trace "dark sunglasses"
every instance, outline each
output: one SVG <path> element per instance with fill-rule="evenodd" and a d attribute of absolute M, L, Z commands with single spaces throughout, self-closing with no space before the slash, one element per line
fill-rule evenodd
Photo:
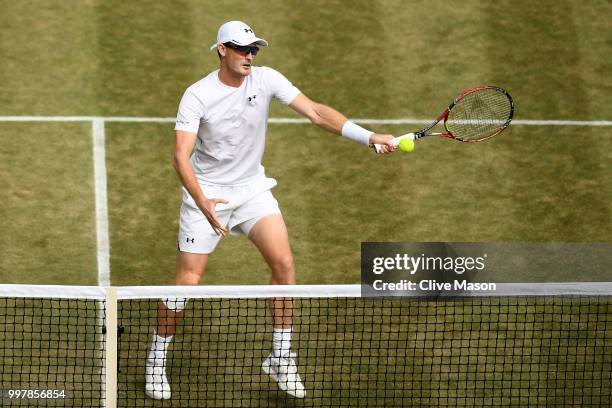
<path fill-rule="evenodd" d="M 242 46 L 235 44 L 231 42 L 226 42 L 228 43 L 224 43 L 224 46 L 235 50 L 245 55 L 251 54 L 255 57 L 260 49 L 258 47 L 248 46 Z"/>

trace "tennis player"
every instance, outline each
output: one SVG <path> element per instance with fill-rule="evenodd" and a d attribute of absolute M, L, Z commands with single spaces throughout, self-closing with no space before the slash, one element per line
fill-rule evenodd
<path fill-rule="evenodd" d="M 332 108 L 312 101 L 279 72 L 271 68 L 254 66 L 253 62 L 261 46 L 268 46 L 267 41 L 256 36 L 251 27 L 241 21 L 230 21 L 219 27 L 217 40 L 210 49 L 218 51 L 220 67 L 187 89 L 180 102 L 175 129 L 174 166 L 183 185 L 183 202 L 181 207 L 175 284 L 180 285 L 198 285 L 205 270 L 208 259 L 222 237 L 229 233 L 246 235 L 260 251 L 270 268 L 272 284 L 295 284 L 295 270 L 286 227 L 278 204 L 270 190 L 277 184 L 274 179 L 266 177 L 262 162 L 270 101 L 275 97 L 321 128 L 367 146 L 374 143 L 382 144 L 382 153 L 393 152 L 392 136 L 376 134 L 357 125 Z M 297 398 L 304 398 L 306 393 L 291 351 L 293 300 L 286 299 L 269 299 L 273 325 L 272 351 L 262 365 L 263 371 L 276 381 L 280 389 Z M 152 399 L 167 399 L 171 397 L 171 389 L 166 374 L 166 354 L 185 305 L 186 299 L 170 299 L 159 303 L 158 323 L 146 365 L 146 394 Z"/>

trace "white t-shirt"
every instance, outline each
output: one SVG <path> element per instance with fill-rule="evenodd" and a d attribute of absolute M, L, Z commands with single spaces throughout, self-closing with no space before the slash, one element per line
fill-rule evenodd
<path fill-rule="evenodd" d="M 257 182 L 266 183 L 264 168 L 261 163 L 265 145 L 265 138 L 271 98 L 275 97 L 285 104 L 291 103 L 301 92 L 278 71 L 267 67 L 252 67 L 250 75 L 246 77 L 241 86 L 237 88 L 223 84 L 218 78 L 218 69 L 189 87 L 185 92 L 181 100 L 178 111 L 175 130 L 197 133 L 196 146 L 191 161 L 199 182 L 204 184 L 235 185 Z"/>

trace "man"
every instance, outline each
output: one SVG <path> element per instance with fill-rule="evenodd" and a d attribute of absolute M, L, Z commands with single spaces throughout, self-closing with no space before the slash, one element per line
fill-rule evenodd
<path fill-rule="evenodd" d="M 267 46 L 267 41 L 257 37 L 249 26 L 239 21 L 229 21 L 219 28 L 217 42 L 210 47 L 217 50 L 220 60 L 220 68 L 188 88 L 182 97 L 177 114 L 174 159 L 174 166 L 183 185 L 183 201 L 180 213 L 179 247 L 175 283 L 179 285 L 198 285 L 209 257 L 221 238 L 229 232 L 247 235 L 263 256 L 270 268 L 272 284 L 295 284 L 295 270 L 286 227 L 277 202 L 270 190 L 276 185 L 276 180 L 266 177 L 261 161 L 263 156 L 269 105 L 273 96 L 320 127 L 368 146 L 374 143 L 382 144 L 382 153 L 394 151 L 391 135 L 379 135 L 358 126 L 330 107 L 314 102 L 305 96 L 280 73 L 270 68 L 251 65 L 261 46 Z M 274 326 L 272 352 L 262 365 L 262 369 L 276 381 L 280 389 L 297 398 L 304 398 L 306 393 L 297 369 L 291 347 L 293 301 L 285 298 L 268 300 Z M 171 391 L 166 375 L 166 354 L 186 300 L 169 299 L 159 303 L 158 323 L 146 367 L 146 394 L 153 399 L 169 399 Z"/>

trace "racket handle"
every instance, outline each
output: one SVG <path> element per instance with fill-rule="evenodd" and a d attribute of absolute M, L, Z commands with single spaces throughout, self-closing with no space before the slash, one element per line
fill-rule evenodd
<path fill-rule="evenodd" d="M 409 138 L 413 140 L 415 140 L 415 134 L 413 133 L 408 133 L 403 135 L 395 137 L 396 138 L 392 139 L 392 144 L 396 147 L 398 146 L 401 140 L 405 138 Z M 375 150 L 378 155 L 382 146 L 379 144 L 374 144 L 373 147 Z"/>

